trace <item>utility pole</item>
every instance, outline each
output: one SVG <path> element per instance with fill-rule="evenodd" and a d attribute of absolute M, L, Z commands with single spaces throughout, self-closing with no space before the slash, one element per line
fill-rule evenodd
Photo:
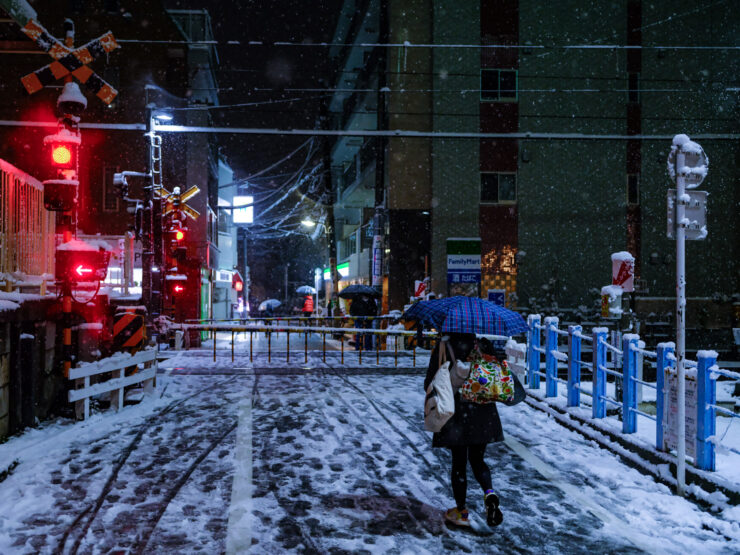
<path fill-rule="evenodd" d="M 683 497 L 685 493 L 686 421 L 686 392 L 685 363 L 686 285 L 685 258 L 686 240 L 702 240 L 707 237 L 706 218 L 706 191 L 692 191 L 688 194 L 686 189 L 693 189 L 702 183 L 708 171 L 708 160 L 702 148 L 683 134 L 674 136 L 668 160 L 668 173 L 676 182 L 675 196 L 669 190 L 668 236 L 676 239 L 676 350 L 677 404 L 676 446 L 677 456 L 677 493 Z M 687 209 L 691 209 L 691 215 L 687 214 Z"/>
<path fill-rule="evenodd" d="M 337 268 L 337 251 L 335 227 L 335 217 L 334 213 L 335 195 L 331 170 L 331 146 L 329 136 L 323 138 L 324 182 L 324 196 L 326 200 L 327 213 L 326 220 L 326 232 L 328 244 L 330 273 L 332 286 L 331 287 L 331 294 L 327 298 L 327 307 L 332 306 L 335 314 L 328 314 L 332 316 L 336 315 L 338 308 L 338 300 L 339 276 Z M 327 102 L 323 102 L 321 106 L 321 112 L 320 119 L 321 127 L 327 131 L 330 127 L 330 122 Z"/>
<path fill-rule="evenodd" d="M 385 159 L 387 144 L 387 138 L 382 136 L 376 138 L 376 156 L 373 227 L 373 243 L 370 263 L 372 280 L 371 284 L 375 287 L 382 287 L 385 224 L 384 220 L 385 210 Z M 387 58 L 387 49 L 381 47 L 378 63 L 377 124 L 377 130 L 386 130 L 388 126 L 386 106 L 388 101 L 387 96 L 387 78 L 386 74 Z M 388 0 L 380 0 L 379 41 L 383 45 L 389 42 Z"/>

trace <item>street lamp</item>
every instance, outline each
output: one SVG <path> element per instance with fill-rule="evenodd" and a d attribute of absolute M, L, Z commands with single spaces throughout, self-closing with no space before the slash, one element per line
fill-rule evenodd
<path fill-rule="evenodd" d="M 316 224 L 317 223 L 313 221 L 308 219 L 305 219 L 301 221 L 301 224 L 306 227 L 313 228 Z"/>

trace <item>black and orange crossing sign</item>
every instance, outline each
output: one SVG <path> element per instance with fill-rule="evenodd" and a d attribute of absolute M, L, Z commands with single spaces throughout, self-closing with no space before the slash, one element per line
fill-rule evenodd
<path fill-rule="evenodd" d="M 167 189 L 161 186 L 155 188 L 154 193 L 156 197 L 164 199 L 165 203 L 165 207 L 163 212 L 163 216 L 167 216 L 171 214 L 175 215 L 178 219 L 182 219 L 181 213 L 196 221 L 200 214 L 197 210 L 190 207 L 187 203 L 191 198 L 198 194 L 200 190 L 198 186 L 194 185 L 181 194 L 181 188 L 177 186 L 173 188 L 173 192 L 170 193 Z"/>
<path fill-rule="evenodd" d="M 133 349 L 132 352 L 143 346 L 146 336 L 145 331 L 144 316 L 133 311 L 117 312 L 114 317 L 113 336 L 114 346 L 120 349 Z"/>
<path fill-rule="evenodd" d="M 113 87 L 94 72 L 87 64 L 119 47 L 113 35 L 110 31 L 80 47 L 75 49 L 70 48 L 51 35 L 45 28 L 34 19 L 30 19 L 21 30 L 55 60 L 42 68 L 21 78 L 22 82 L 28 93 L 32 94 L 53 83 L 57 80 L 71 74 L 99 97 L 105 104 L 109 104 L 114 100 L 118 93 Z"/>

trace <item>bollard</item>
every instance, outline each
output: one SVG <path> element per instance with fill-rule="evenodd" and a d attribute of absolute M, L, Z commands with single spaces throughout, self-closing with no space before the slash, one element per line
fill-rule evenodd
<path fill-rule="evenodd" d="M 712 369 L 716 363 L 717 355 L 716 351 L 698 351 L 697 356 L 697 427 L 696 450 L 696 466 L 702 470 L 711 471 L 716 471 L 715 445 L 709 440 L 716 434 L 716 411 L 714 406 L 716 402 L 716 382 L 712 377 Z"/>
<path fill-rule="evenodd" d="M 234 361 L 234 331 L 232 331 L 231 334 L 231 358 L 232 364 Z"/>
<path fill-rule="evenodd" d="M 271 331 L 269 331 L 267 332 L 268 336 L 268 363 L 272 362 L 271 361 Z"/>
<path fill-rule="evenodd" d="M 305 362 L 306 364 L 308 359 L 307 354 L 308 332 L 305 333 L 304 342 L 304 364 Z"/>
<path fill-rule="evenodd" d="M 216 334 L 214 329 L 211 329 L 211 333 L 213 340 L 213 362 L 217 361 L 216 360 L 216 343 L 217 339 Z"/>
<path fill-rule="evenodd" d="M 286 331 L 286 362 L 290 362 L 290 331 Z"/>
<path fill-rule="evenodd" d="M 359 342 L 359 364 L 361 367 L 362 363 L 362 355 L 364 344 L 364 336 L 358 334 L 357 339 Z"/>
<path fill-rule="evenodd" d="M 656 367 L 656 449 L 664 451 L 664 427 L 665 393 L 664 388 L 665 382 L 665 369 L 672 366 L 672 363 L 667 356 L 674 353 L 675 345 L 673 342 L 658 343 L 656 351 L 657 356 Z"/>
<path fill-rule="evenodd" d="M 344 365 L 344 335 L 343 332 L 340 338 L 341 342 L 341 365 Z"/>
<path fill-rule="evenodd" d="M 324 364 L 326 361 L 326 333 L 322 331 L 322 357 Z"/>
<path fill-rule="evenodd" d="M 375 335 L 376 353 L 376 365 L 380 366 L 379 365 L 379 361 L 380 343 L 379 338 L 380 340 L 380 335 Z"/>
<path fill-rule="evenodd" d="M 394 351 L 395 367 L 398 367 L 398 342 L 399 336 L 397 335 L 395 336 L 394 347 Z"/>
<path fill-rule="evenodd" d="M 571 325 L 568 329 L 569 333 L 568 340 L 568 373 L 567 396 L 567 407 L 576 407 L 580 405 L 580 394 L 581 372 L 580 362 L 581 358 L 581 339 L 580 334 L 582 330 L 582 326 L 578 325 Z"/>
<path fill-rule="evenodd" d="M 528 365 L 528 387 L 531 389 L 539 389 L 540 385 L 540 378 L 539 374 L 540 364 L 540 353 L 538 349 L 541 347 L 541 335 L 539 327 L 541 319 L 540 314 L 530 314 L 527 319 L 528 329 L 527 335 L 528 337 L 528 353 L 527 357 Z"/>
<path fill-rule="evenodd" d="M 553 352 L 558 350 L 558 336 L 557 331 L 559 320 L 557 317 L 545 317 L 546 341 L 546 350 L 545 354 L 546 368 L 545 376 L 546 384 L 546 397 L 557 397 L 557 365 L 558 361 Z"/>
<path fill-rule="evenodd" d="M 253 362 L 253 332 L 251 331 L 249 331 L 249 335 L 250 353 L 250 363 Z"/>
<path fill-rule="evenodd" d="M 412 367 L 416 368 L 416 343 L 414 343 L 413 348 L 413 354 Z"/>
<path fill-rule="evenodd" d="M 637 348 L 639 337 L 637 334 L 624 334 L 622 340 L 623 356 L 622 354 L 623 377 L 622 399 L 623 409 L 622 419 L 623 425 L 623 433 L 635 433 L 637 429 L 637 405 L 636 384 L 635 380 L 636 376 L 637 352 L 633 349 Z"/>
<path fill-rule="evenodd" d="M 592 418 L 604 418 L 606 415 L 606 408 L 604 399 L 606 394 L 606 374 L 603 369 L 606 367 L 606 348 L 605 344 L 608 332 L 608 328 L 593 328 L 592 332 L 593 354 L 592 371 L 593 379 Z"/>

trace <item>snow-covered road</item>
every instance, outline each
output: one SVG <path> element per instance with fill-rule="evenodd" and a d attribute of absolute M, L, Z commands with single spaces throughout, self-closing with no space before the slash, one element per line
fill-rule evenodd
<path fill-rule="evenodd" d="M 449 531 L 442 522 L 442 510 L 453 505 L 449 484 L 449 456 L 446 450 L 433 450 L 422 424 L 422 372 L 384 370 L 373 374 L 348 372 L 331 356 L 326 365 L 312 357 L 310 368 L 252 367 L 246 363 L 212 365 L 207 354 L 185 353 L 165 364 L 173 369 L 159 378 L 157 397 L 119 412 L 100 414 L 84 423 L 51 423 L 0 446 L 0 471 L 16 458 L 20 463 L 0 485 L 0 553 L 107 553 L 113 551 L 137 553 L 216 553 L 251 545 L 253 553 L 438 553 L 448 550 L 473 553 L 637 553 L 737 553 L 740 542 L 740 514 L 736 508 L 717 515 L 702 510 L 616 459 L 613 455 L 525 404 L 500 409 L 508 443 L 488 446 L 487 456 L 506 520 L 492 535 Z M 469 478 L 469 505 L 473 511 L 482 512 L 482 498 L 471 474 Z"/>

